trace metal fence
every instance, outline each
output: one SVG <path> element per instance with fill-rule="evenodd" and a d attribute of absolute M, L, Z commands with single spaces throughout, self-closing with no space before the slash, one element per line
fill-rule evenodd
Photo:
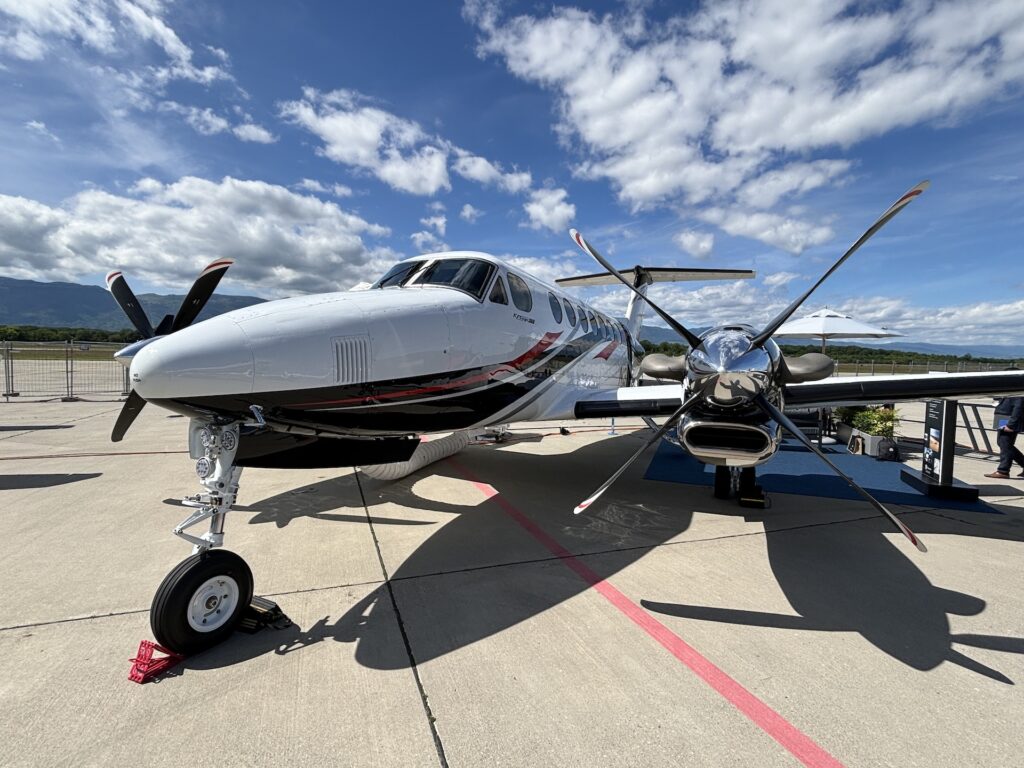
<path fill-rule="evenodd" d="M 66 342 L 0 342 L 3 374 L 1 395 L 8 402 L 14 399 L 58 399 L 70 401 L 85 397 L 105 399 L 117 399 L 128 394 L 130 383 L 127 370 L 113 359 L 113 354 L 125 345 L 117 343 L 93 342 L 71 340 Z"/>
<path fill-rule="evenodd" d="M 853 376 L 870 375 L 921 374 L 932 372 L 938 372 L 959 373 L 997 371 L 1005 369 L 1011 365 L 1011 360 L 1004 363 L 982 363 L 966 360 L 951 361 L 911 362 L 901 363 L 894 361 L 879 362 L 869 361 L 855 363 L 851 362 L 837 362 L 833 375 Z"/>

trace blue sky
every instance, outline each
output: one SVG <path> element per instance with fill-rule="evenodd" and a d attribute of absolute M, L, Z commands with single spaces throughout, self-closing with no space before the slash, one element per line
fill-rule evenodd
<path fill-rule="evenodd" d="M 659 286 L 654 295 L 687 323 L 766 320 L 816 277 L 902 192 L 926 177 L 934 184 L 811 298 L 807 313 L 827 304 L 916 340 L 1019 343 L 1024 320 L 1024 277 L 1021 273 L 1024 159 L 1024 7 L 1019 2 L 805 3 L 795 15 L 784 2 L 592 3 L 585 7 L 523 3 L 170 3 L 151 0 L 0 1 L 0 275 L 97 283 L 110 268 L 125 268 L 139 290 L 182 291 L 205 262 L 224 255 L 239 260 L 221 290 L 272 297 L 348 287 L 376 276 L 396 259 L 435 249 L 478 249 L 505 256 L 547 279 L 595 269 L 573 248 L 566 231 L 573 225 L 619 264 L 723 266 L 757 269 L 756 281 Z M 626 296 L 608 288 L 587 295 L 609 312 L 622 313 Z"/>

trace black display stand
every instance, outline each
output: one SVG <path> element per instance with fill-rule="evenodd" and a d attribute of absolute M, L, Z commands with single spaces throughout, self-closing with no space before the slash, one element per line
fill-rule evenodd
<path fill-rule="evenodd" d="M 955 480 L 953 476 L 953 466 L 955 455 L 955 441 L 957 422 L 957 400 L 928 400 L 926 404 L 922 466 L 920 471 L 905 469 L 901 470 L 901 480 L 929 497 L 968 502 L 975 502 L 978 498 L 977 488 Z"/>

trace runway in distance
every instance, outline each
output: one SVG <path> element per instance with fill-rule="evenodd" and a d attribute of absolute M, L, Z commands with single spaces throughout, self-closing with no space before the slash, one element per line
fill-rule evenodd
<path fill-rule="evenodd" d="M 169 573 L 155 594 L 149 619 L 158 643 L 173 651 L 189 655 L 218 643 L 232 631 L 253 596 L 253 576 L 243 558 L 222 548 L 226 516 L 234 502 L 243 467 L 315 468 L 361 466 L 388 478 L 400 477 L 467 444 L 470 435 L 511 422 L 617 416 L 644 416 L 652 430 L 648 438 L 575 512 L 584 512 L 650 446 L 663 438 L 705 464 L 715 465 L 715 495 L 744 494 L 754 488 L 756 467 L 773 458 L 786 431 L 823 460 L 922 552 L 926 547 L 897 516 L 837 468 L 787 416 L 784 409 L 1024 393 L 1024 371 L 830 379 L 834 361 L 818 352 L 787 359 L 771 336 L 864 243 L 928 187 L 924 181 L 901 197 L 809 288 L 761 329 L 740 321 L 695 334 L 646 296 L 653 282 L 750 278 L 753 271 L 638 267 L 618 272 L 579 232 L 571 230 L 572 240 L 604 270 L 550 285 L 488 254 L 466 251 L 425 254 L 399 262 L 368 289 L 274 300 L 193 323 L 233 260 L 215 260 L 200 275 L 177 312 L 153 327 L 120 271 L 107 275 L 107 287 L 143 338 L 114 356 L 130 369 L 132 390 L 114 426 L 112 440 L 120 441 L 147 401 L 189 418 L 189 447 L 203 491 L 184 500 L 194 511 L 173 532 L 193 545 L 193 553 Z M 637 339 L 645 303 L 691 347 L 684 356 L 644 355 Z M 567 287 L 621 283 L 632 293 L 623 323 L 567 293 Z M 452 438 L 421 443 L 421 435 L 453 432 Z M 639 387 L 642 373 L 671 383 Z M 205 521 L 209 530 L 197 536 L 187 530 Z M 652 418 L 668 416 L 660 426 Z"/>

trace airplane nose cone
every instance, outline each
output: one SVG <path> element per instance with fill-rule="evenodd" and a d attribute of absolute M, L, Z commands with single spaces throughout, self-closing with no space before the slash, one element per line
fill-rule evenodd
<path fill-rule="evenodd" d="M 145 399 L 171 399 L 248 393 L 252 391 L 254 371 L 253 355 L 248 339 L 234 321 L 215 318 L 153 341 L 135 354 L 131 363 L 130 372 L 133 388 Z"/>

